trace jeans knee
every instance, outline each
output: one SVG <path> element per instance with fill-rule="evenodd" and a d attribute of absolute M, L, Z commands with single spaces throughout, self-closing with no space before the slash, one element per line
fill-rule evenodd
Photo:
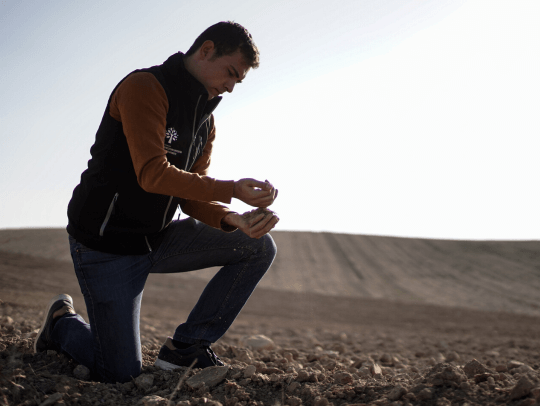
<path fill-rule="evenodd" d="M 263 253 L 267 256 L 273 261 L 277 253 L 277 247 L 273 239 L 270 234 L 267 234 L 262 237 L 259 240 L 262 248 L 261 249 Z"/>

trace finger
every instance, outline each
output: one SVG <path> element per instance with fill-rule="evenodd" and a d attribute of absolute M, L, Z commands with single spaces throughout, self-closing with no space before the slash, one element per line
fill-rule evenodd
<path fill-rule="evenodd" d="M 270 182 L 267 180 L 265 180 L 266 184 L 267 184 L 266 189 L 267 190 L 271 191 L 272 192 L 273 192 L 275 188 L 274 187 L 271 182 Z"/>
<path fill-rule="evenodd" d="M 251 200 L 258 199 L 266 197 L 270 195 L 270 191 L 268 191 L 260 189 L 251 189 L 247 192 L 249 196 L 250 201 Z"/>
<path fill-rule="evenodd" d="M 275 199 L 271 196 L 267 196 L 269 197 L 262 198 L 255 200 L 252 202 L 254 206 L 259 207 L 265 207 L 269 206 L 273 203 Z"/>
<path fill-rule="evenodd" d="M 252 233 L 252 238 L 254 238 L 258 239 L 265 235 L 274 228 L 277 223 L 279 222 L 279 218 L 277 216 L 273 216 L 273 217 L 266 225 L 263 229 L 257 232 Z"/>
<path fill-rule="evenodd" d="M 268 213 L 266 217 L 253 227 L 252 228 L 252 235 L 257 235 L 262 232 L 264 234 L 271 230 L 275 225 L 279 219 L 277 215 Z"/>
<path fill-rule="evenodd" d="M 255 225 L 262 221 L 264 219 L 265 215 L 264 213 L 261 213 L 256 216 L 256 217 L 249 221 L 249 227 L 251 228 Z"/>
<path fill-rule="evenodd" d="M 266 185 L 267 185 L 266 182 L 259 181 L 254 179 L 249 178 L 247 179 L 246 180 L 246 184 L 248 187 L 255 188 L 265 189 Z"/>

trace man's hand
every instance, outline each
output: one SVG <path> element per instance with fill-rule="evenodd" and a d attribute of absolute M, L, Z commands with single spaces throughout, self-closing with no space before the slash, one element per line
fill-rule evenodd
<path fill-rule="evenodd" d="M 267 207 L 271 205 L 277 197 L 278 191 L 271 183 L 267 181 L 263 182 L 248 178 L 237 180 L 234 184 L 233 197 L 238 199 L 251 206 L 256 207 Z"/>
<path fill-rule="evenodd" d="M 233 212 L 226 215 L 222 220 L 226 223 L 236 227 L 247 235 L 252 238 L 259 239 L 273 229 L 279 220 L 275 212 L 265 209 L 258 209 L 247 212 L 242 215 Z"/>

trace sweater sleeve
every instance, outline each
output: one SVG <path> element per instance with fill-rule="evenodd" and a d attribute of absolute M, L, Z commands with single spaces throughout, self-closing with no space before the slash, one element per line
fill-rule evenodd
<path fill-rule="evenodd" d="M 166 117 L 169 106 L 165 91 L 157 79 L 151 73 L 140 72 L 129 75 L 119 86 L 112 96 L 110 107 L 110 113 L 113 118 L 122 123 L 139 185 L 147 192 L 173 196 L 185 199 L 203 202 L 211 202 L 215 201 L 230 203 L 232 198 L 234 181 L 225 181 L 217 180 L 206 175 L 210 159 L 211 144 L 207 156 L 203 154 L 194 167 L 198 172 L 189 172 L 181 170 L 168 162 L 164 147 L 166 127 Z"/>

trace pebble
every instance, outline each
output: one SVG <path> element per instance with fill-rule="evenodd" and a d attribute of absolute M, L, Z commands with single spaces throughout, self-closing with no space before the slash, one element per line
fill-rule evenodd
<path fill-rule="evenodd" d="M 40 406 L 47 406 L 52 405 L 62 399 L 63 395 L 64 394 L 59 393 L 55 393 L 55 394 L 50 395 L 46 400 L 39 405 Z"/>
<path fill-rule="evenodd" d="M 86 366 L 82 365 L 78 365 L 78 366 L 74 368 L 73 373 L 74 375 L 77 379 L 86 381 L 89 380 L 90 376 L 90 371 Z"/>
<path fill-rule="evenodd" d="M 288 400 L 288 405 L 291 406 L 298 406 L 302 405 L 302 400 L 300 398 L 296 397 L 290 397 Z"/>
<path fill-rule="evenodd" d="M 360 377 L 364 378 L 368 378 L 371 377 L 371 371 L 369 367 L 368 366 L 364 366 L 360 368 L 357 373 Z"/>
<path fill-rule="evenodd" d="M 143 374 L 138 376 L 135 380 L 135 384 L 140 388 L 146 391 L 152 388 L 154 381 L 154 376 L 150 374 Z"/>
<path fill-rule="evenodd" d="M 233 352 L 237 360 L 240 361 L 244 362 L 248 364 L 252 364 L 253 362 L 252 356 L 250 351 L 246 349 L 242 348 L 232 347 L 233 348 Z"/>
<path fill-rule="evenodd" d="M 424 388 L 418 393 L 417 398 L 418 400 L 423 401 L 429 400 L 433 397 L 433 393 L 432 389 L 426 388 Z"/>
<path fill-rule="evenodd" d="M 463 370 L 467 376 L 469 378 L 473 378 L 475 375 L 489 373 L 494 373 L 491 371 L 485 366 L 475 359 L 474 359 L 470 361 L 463 367 Z"/>
<path fill-rule="evenodd" d="M 271 350 L 275 348 L 275 345 L 272 339 L 264 335 L 254 335 L 246 337 L 242 340 L 244 346 L 250 347 L 254 350 Z"/>
<path fill-rule="evenodd" d="M 540 399 L 540 387 L 536 387 L 531 390 L 531 392 L 532 396 L 536 399 Z"/>
<path fill-rule="evenodd" d="M 328 406 L 329 404 L 328 400 L 325 398 L 318 397 L 315 399 L 314 406 Z"/>
<path fill-rule="evenodd" d="M 185 382 L 190 388 L 194 389 L 198 389 L 204 386 L 208 388 L 215 386 L 224 380 L 226 376 L 230 366 L 213 366 L 203 369 L 202 371 L 191 377 Z"/>
<path fill-rule="evenodd" d="M 168 400 L 162 397 L 155 395 L 150 395 L 144 397 L 140 399 L 137 405 L 152 406 L 168 406 Z"/>
<path fill-rule="evenodd" d="M 407 393 L 407 391 L 404 387 L 400 386 L 396 386 L 396 387 L 392 389 L 388 395 L 388 399 L 391 401 L 396 401 L 398 400 Z"/>
<path fill-rule="evenodd" d="M 256 367 L 253 365 L 248 365 L 243 372 L 243 377 L 246 378 L 250 378 L 254 375 L 256 371 Z"/>
<path fill-rule="evenodd" d="M 382 371 L 381 366 L 376 363 L 370 363 L 369 367 L 370 369 L 371 374 L 374 378 L 378 379 L 382 378 Z"/>
<path fill-rule="evenodd" d="M 534 384 L 525 376 L 523 376 L 516 384 L 512 390 L 510 394 L 510 399 L 513 400 L 519 399 L 529 395 L 534 387 Z"/>
<path fill-rule="evenodd" d="M 506 366 L 509 371 L 513 369 L 517 368 L 523 365 L 524 365 L 524 363 L 516 360 L 512 360 L 508 362 Z"/>
<path fill-rule="evenodd" d="M 432 368 L 425 377 L 434 385 L 439 386 L 452 382 L 458 384 L 462 382 L 467 380 L 465 376 L 462 371 L 458 368 L 450 364 L 444 363 L 439 363 Z"/>
<path fill-rule="evenodd" d="M 518 373 L 524 374 L 529 372 L 533 372 L 534 370 L 533 368 L 525 364 L 522 364 L 522 365 L 518 367 L 511 370 L 512 375 L 513 374 Z"/>
<path fill-rule="evenodd" d="M 353 376 L 349 373 L 344 371 L 343 372 L 339 372 L 334 375 L 334 379 L 336 383 L 343 385 L 345 385 L 354 381 L 354 380 Z"/>
<path fill-rule="evenodd" d="M 454 351 L 451 351 L 446 357 L 446 361 L 450 362 L 455 361 L 459 361 L 460 359 L 460 357 L 458 353 Z"/>

